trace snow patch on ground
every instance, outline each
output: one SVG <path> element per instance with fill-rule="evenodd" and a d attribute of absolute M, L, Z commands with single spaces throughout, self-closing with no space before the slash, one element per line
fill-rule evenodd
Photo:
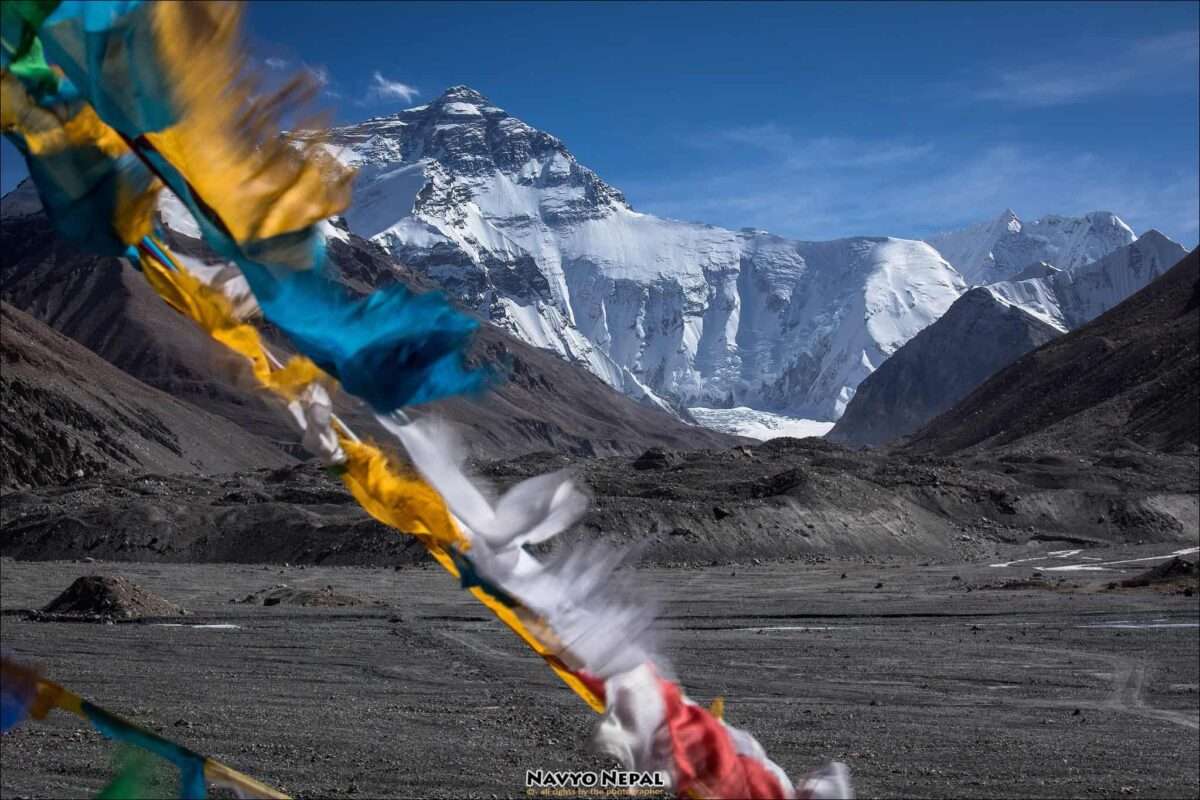
<path fill-rule="evenodd" d="M 220 630 L 239 630 L 243 627 L 237 624 L 227 623 L 192 624 L 188 625 L 177 623 L 152 623 L 156 627 L 160 627 L 181 628 L 185 627 L 195 629 Z"/>
<path fill-rule="evenodd" d="M 717 409 L 695 407 L 688 410 L 702 426 L 726 433 L 758 439 L 763 441 L 780 437 L 822 437 L 834 426 L 834 422 L 821 421 L 789 417 L 744 407 Z"/>
<path fill-rule="evenodd" d="M 1165 560 L 1175 557 L 1191 555 L 1200 552 L 1200 546 L 1180 549 L 1166 555 L 1102 562 L 1090 564 L 1077 564 L 1055 567 L 1047 567 L 1042 571 L 1107 571 L 1108 567 L 1118 565 Z"/>
<path fill-rule="evenodd" d="M 1083 551 L 1080 549 L 1070 549 L 1072 550 L 1053 551 L 1041 556 L 1018 559 L 1012 561 L 990 564 L 989 567 L 994 568 L 1005 568 L 1017 564 L 1049 559 L 1050 558 L 1068 558 L 1076 555 Z"/>
<path fill-rule="evenodd" d="M 1145 623 L 1126 621 L 1118 621 L 1074 626 L 1083 629 L 1101 628 L 1135 630 L 1143 630 L 1165 628 L 1191 628 L 1200 627 L 1200 623 L 1192 622 L 1169 622 L 1165 618 Z"/>

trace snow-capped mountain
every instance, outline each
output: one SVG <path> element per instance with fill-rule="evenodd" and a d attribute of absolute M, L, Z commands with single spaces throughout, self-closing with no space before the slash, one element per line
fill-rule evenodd
<path fill-rule="evenodd" d="M 1046 262 L 1061 270 L 1071 270 L 1101 258 L 1120 247 L 1131 243 L 1137 238 L 1130 227 L 1111 212 L 1097 211 L 1078 217 L 1047 216 L 1024 224 L 1010 208 L 994 221 L 975 225 L 962 230 L 931 236 L 926 240 L 961 273 L 970 285 L 983 285 L 1007 280 L 1034 264 Z"/>
<path fill-rule="evenodd" d="M 904 345 L 884 365 L 865 379 L 830 435 L 836 439 L 857 444 L 877 445 L 915 432 L 939 414 L 946 412 L 992 375 L 1027 353 L 1064 333 L 1075 330 L 1123 302 L 1170 269 L 1187 255 L 1185 248 L 1152 229 L 1134 241 L 1093 262 L 1071 269 L 1058 269 L 1042 261 L 1028 267 L 1011 280 L 974 288 L 959 298 L 943 316 Z"/>
<path fill-rule="evenodd" d="M 1129 244 L 1118 248 L 1097 260 L 1072 268 L 1059 269 L 1043 262 L 1031 266 L 1009 280 L 989 284 L 986 288 L 997 298 L 1019 308 L 1064 332 L 1078 328 L 1126 299 L 1167 271 L 1187 254 L 1187 249 L 1153 229 Z"/>
<path fill-rule="evenodd" d="M 928 243 L 890 238 L 855 238 L 824 242 L 796 242 L 754 230 L 737 231 L 663 219 L 634 211 L 621 193 L 576 161 L 560 140 L 513 117 L 470 88 L 458 86 L 427 105 L 333 130 L 328 145 L 335 158 L 359 168 L 355 199 L 346 221 L 353 232 L 381 243 L 403 264 L 425 273 L 487 317 L 526 341 L 581 363 L 612 385 L 650 402 L 719 407 L 742 405 L 825 421 L 839 417 L 859 382 L 901 345 L 941 315 L 966 287 L 960 275 Z"/>

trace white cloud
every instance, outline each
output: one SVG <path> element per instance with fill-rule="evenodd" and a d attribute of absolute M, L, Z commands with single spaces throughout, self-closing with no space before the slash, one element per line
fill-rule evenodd
<path fill-rule="evenodd" d="M 270 69 L 277 71 L 281 71 L 285 69 L 289 66 L 289 62 L 281 58 L 271 57 L 265 59 L 263 63 Z"/>
<path fill-rule="evenodd" d="M 983 84 L 967 91 L 971 98 L 1026 108 L 1039 108 L 1075 104 L 1131 90 L 1153 92 L 1189 88 L 1178 80 L 1178 75 L 1191 73 L 1191 88 L 1195 88 L 1197 64 L 1200 59 L 1200 31 L 1182 31 L 1160 36 L 1140 39 L 1109 52 L 1099 61 L 1094 57 L 1072 61 L 1059 59 L 1043 61 L 993 72 Z"/>
<path fill-rule="evenodd" d="M 405 83 L 386 79 L 379 71 L 374 71 L 372 81 L 367 93 L 367 101 L 396 101 L 409 102 L 420 93 L 418 89 Z"/>

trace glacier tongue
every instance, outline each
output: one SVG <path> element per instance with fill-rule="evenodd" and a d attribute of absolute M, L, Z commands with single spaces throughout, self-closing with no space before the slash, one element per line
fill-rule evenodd
<path fill-rule="evenodd" d="M 800 438 L 825 436 L 833 427 L 835 423 L 789 417 L 742 406 L 725 409 L 712 409 L 696 407 L 688 409 L 695 420 L 705 427 L 731 434 L 762 440 L 785 437 Z"/>
<path fill-rule="evenodd" d="M 892 352 L 946 310 L 966 287 L 961 277 L 933 248 L 922 242 L 880 238 L 855 238 L 826 242 L 795 242 L 758 231 L 740 231 L 663 219 L 633 211 L 622 194 L 579 163 L 559 140 L 507 114 L 473 90 L 459 85 L 428 105 L 334 130 L 327 147 L 336 158 L 359 169 L 355 200 L 345 219 L 353 232 L 376 240 L 405 265 L 426 274 L 475 310 L 525 340 L 583 365 L 610 384 L 651 404 L 728 407 L 737 404 L 815 420 L 835 420 L 862 380 Z"/>

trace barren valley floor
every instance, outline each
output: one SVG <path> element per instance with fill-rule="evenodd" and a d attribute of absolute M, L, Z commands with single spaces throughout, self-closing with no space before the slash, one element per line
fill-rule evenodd
<path fill-rule="evenodd" d="M 1008 557 L 1010 566 L 840 562 L 643 570 L 644 584 L 656 588 L 663 605 L 661 645 L 691 696 L 701 703 L 722 695 L 728 721 L 751 730 L 794 777 L 833 759 L 849 763 L 859 797 L 935 797 L 1194 796 L 1200 769 L 1200 594 L 1150 588 L 1103 590 L 1105 582 L 1135 573 L 1155 562 L 1110 563 L 1105 571 L 1046 570 L 1045 588 L 1021 586 L 1035 568 L 1082 566 L 1162 555 L 1172 546 L 1148 545 L 1077 552 L 1031 550 Z M 611 766 L 588 747 L 595 718 L 531 653 L 438 569 L 3 561 L 3 640 L 12 655 L 42 664 L 51 677 L 111 709 L 297 796 L 523 797 L 525 769 L 584 769 Z M 3 739 L 1 794 L 6 797 L 92 796 L 112 774 L 111 746 L 76 720 L 58 713 L 45 723 L 28 723 Z M 118 574 L 191 610 L 189 618 L 113 625 L 28 621 L 17 610 L 42 607 L 80 574 Z M 279 584 L 356 595 L 365 605 L 328 609 L 230 603 Z"/>

